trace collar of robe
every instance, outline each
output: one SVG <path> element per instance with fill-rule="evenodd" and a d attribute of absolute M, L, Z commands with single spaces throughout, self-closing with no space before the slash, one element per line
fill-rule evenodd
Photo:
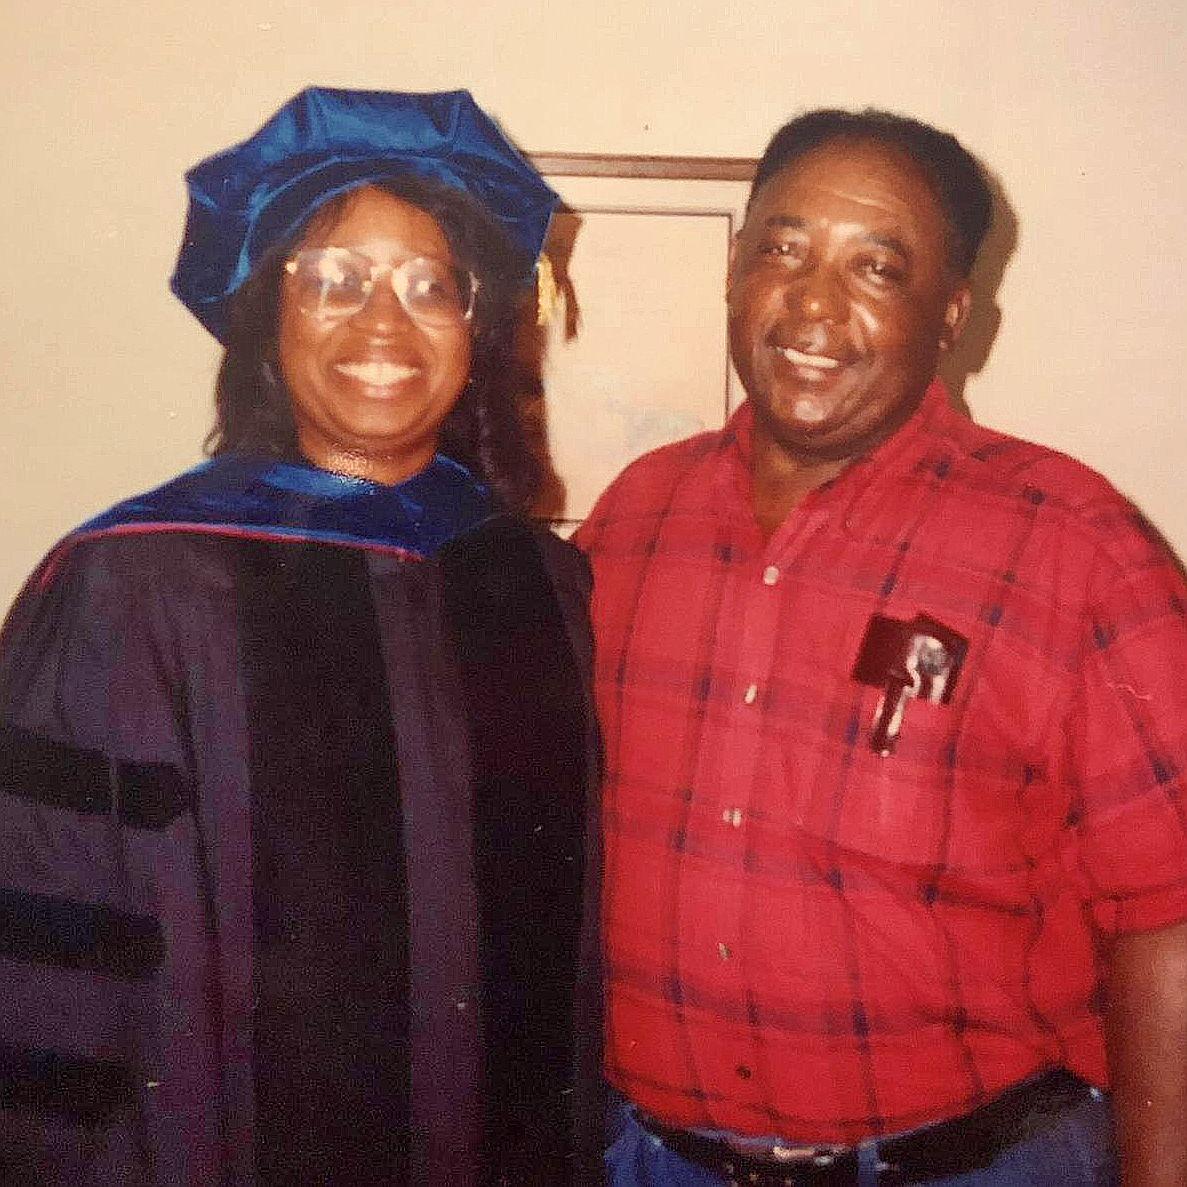
<path fill-rule="evenodd" d="M 326 471 L 308 464 L 229 453 L 207 461 L 152 491 L 120 503 L 79 527 L 73 540 L 99 535 L 186 531 L 264 539 L 299 540 L 373 549 L 421 559 L 435 554 L 442 546 L 490 518 L 498 510 L 489 488 L 453 460 L 438 454 L 427 468 L 402 483 L 389 486 Z"/>

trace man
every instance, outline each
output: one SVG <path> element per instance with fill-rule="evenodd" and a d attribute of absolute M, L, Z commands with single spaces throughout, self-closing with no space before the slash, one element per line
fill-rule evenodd
<path fill-rule="evenodd" d="M 726 426 L 643 457 L 611 486 L 578 537 L 594 563 L 599 695 L 606 745 L 608 1078 L 630 1103 L 608 1158 L 613 1185 L 906 1183 L 1070 1185 L 1115 1181 L 1108 1085 L 1127 1184 L 1187 1184 L 1187 685 L 1187 587 L 1132 509 L 1098 476 L 1059 454 L 975 426 L 952 411 L 935 369 L 970 315 L 968 274 L 990 221 L 991 197 L 978 165 L 951 135 L 887 113 L 816 111 L 786 124 L 764 154 L 731 259 L 727 297 L 731 353 L 749 399 Z"/>

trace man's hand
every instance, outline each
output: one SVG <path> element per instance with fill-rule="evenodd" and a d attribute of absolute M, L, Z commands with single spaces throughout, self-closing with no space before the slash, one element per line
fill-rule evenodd
<path fill-rule="evenodd" d="M 1187 1183 L 1187 923 L 1153 931 L 1123 936 L 1116 941 L 1111 954 L 1110 1003 L 1105 1023 L 1124 1187 L 1185 1187 Z"/>

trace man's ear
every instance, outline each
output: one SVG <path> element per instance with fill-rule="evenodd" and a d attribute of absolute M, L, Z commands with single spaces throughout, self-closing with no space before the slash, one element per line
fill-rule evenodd
<path fill-rule="evenodd" d="M 951 294 L 944 313 L 944 322 L 940 337 L 939 345 L 941 350 L 947 350 L 959 339 L 967 324 L 971 310 L 972 298 L 971 290 L 968 284 L 961 284 Z"/>

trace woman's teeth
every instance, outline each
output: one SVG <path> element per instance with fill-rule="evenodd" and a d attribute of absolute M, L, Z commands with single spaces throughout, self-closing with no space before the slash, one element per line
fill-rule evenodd
<path fill-rule="evenodd" d="M 370 386 L 388 386 L 411 378 L 419 373 L 419 369 L 413 366 L 388 362 L 337 363 L 335 370 L 348 377 Z"/>

